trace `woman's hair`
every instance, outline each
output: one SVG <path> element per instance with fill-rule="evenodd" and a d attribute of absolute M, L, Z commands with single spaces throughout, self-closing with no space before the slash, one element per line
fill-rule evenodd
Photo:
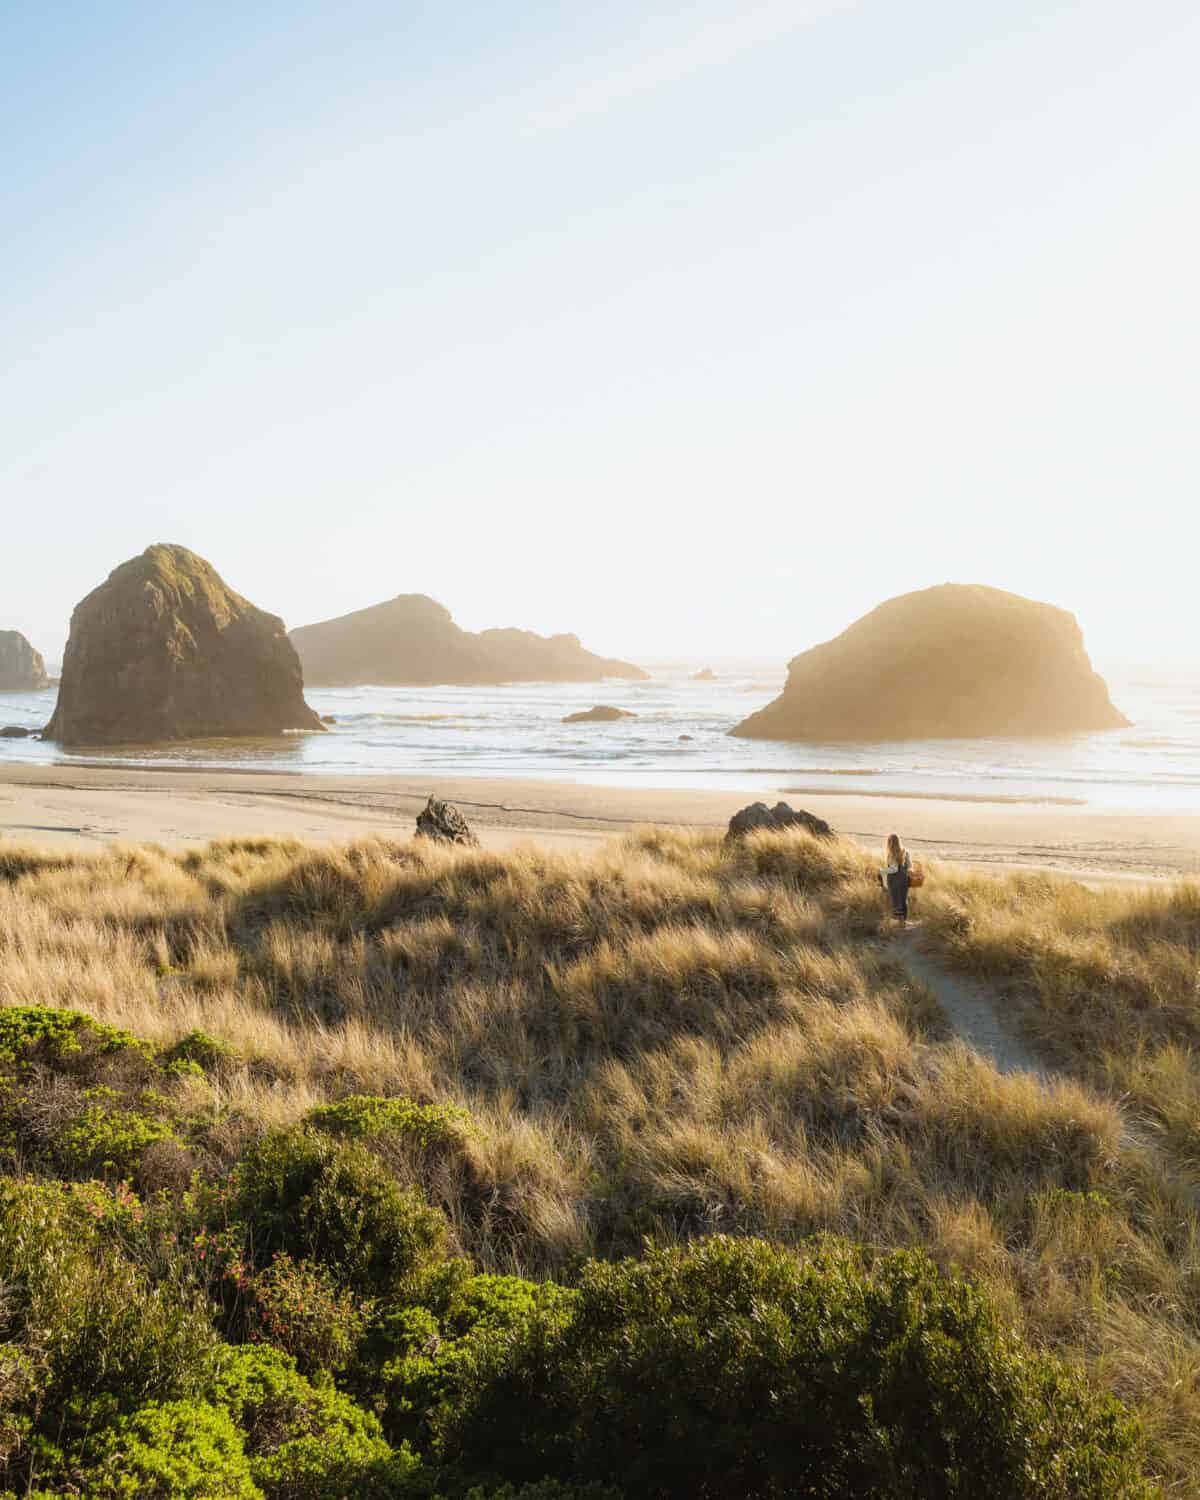
<path fill-rule="evenodd" d="M 906 852 L 897 833 L 893 833 L 888 836 L 886 847 L 886 852 L 889 863 L 893 863 L 899 867 L 903 863 Z"/>

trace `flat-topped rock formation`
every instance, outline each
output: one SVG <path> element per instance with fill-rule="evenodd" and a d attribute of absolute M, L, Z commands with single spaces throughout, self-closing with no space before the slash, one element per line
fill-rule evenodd
<path fill-rule="evenodd" d="M 37 691 L 49 685 L 49 680 L 42 657 L 19 631 L 12 630 L 0 630 L 0 691 Z"/>
<path fill-rule="evenodd" d="M 320 720 L 304 701 L 300 662 L 279 617 L 261 611 L 230 589 L 207 562 L 181 546 L 156 545 L 119 567 L 77 606 L 73 613 L 56 708 L 44 738 L 71 744 L 141 743 L 221 736 L 272 735 L 295 729 L 322 730 Z"/>
<path fill-rule="evenodd" d="M 297 628 L 291 634 L 308 683 L 330 686 L 365 684 L 429 686 L 436 685 L 480 685 L 519 682 L 599 681 L 609 677 L 640 680 L 649 675 L 630 663 L 598 656 L 584 649 L 576 635 L 562 634 L 546 637 L 518 629 L 490 629 L 475 634 L 456 626 L 449 611 L 426 595 L 402 595 L 387 602 L 323 622 Z"/>
<path fill-rule="evenodd" d="M 948 584 L 891 599 L 854 623 L 839 636 L 792 659 L 783 694 L 730 731 L 740 737 L 794 740 L 967 738 L 1014 735 L 1031 736 L 1110 729 L 1130 723 L 1113 705 L 1103 679 L 1092 669 L 1075 616 L 1062 609 L 986 586 Z"/>

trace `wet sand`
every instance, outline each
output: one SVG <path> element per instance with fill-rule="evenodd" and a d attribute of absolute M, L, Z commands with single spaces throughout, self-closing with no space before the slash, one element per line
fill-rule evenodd
<path fill-rule="evenodd" d="M 291 836 L 309 841 L 341 841 L 376 834 L 394 838 L 411 834 L 416 814 L 431 792 L 458 804 L 487 847 L 504 848 L 528 841 L 563 850 L 585 848 L 641 824 L 720 829 L 736 809 L 764 794 L 739 790 L 657 789 L 582 785 L 573 782 L 475 778 L 342 777 L 295 774 L 17 764 L 0 768 L 0 839 L 20 844 L 86 850 L 114 843 L 156 843 L 176 848 L 227 836 Z M 1200 815 L 1099 811 L 1087 807 L 788 792 L 787 799 L 828 819 L 835 828 L 875 848 L 892 829 L 924 856 L 990 869 L 1040 868 L 1064 871 L 1080 878 L 1166 879 L 1200 874 Z"/>

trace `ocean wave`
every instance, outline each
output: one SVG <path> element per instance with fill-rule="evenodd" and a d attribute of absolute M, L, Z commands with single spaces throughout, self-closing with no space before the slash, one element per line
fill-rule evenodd
<path fill-rule="evenodd" d="M 932 791 L 908 790 L 869 789 L 845 791 L 821 787 L 785 786 L 780 790 L 792 795 L 827 796 L 859 796 L 880 799 L 919 800 L 963 802 L 975 804 L 1087 806 L 1086 798 L 1056 795 L 980 793 L 953 790 Z"/>

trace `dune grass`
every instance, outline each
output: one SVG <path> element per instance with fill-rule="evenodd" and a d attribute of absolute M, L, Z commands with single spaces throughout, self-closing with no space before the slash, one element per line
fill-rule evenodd
<path fill-rule="evenodd" d="M 231 840 L 179 855 L 147 847 L 76 858 L 0 846 L 0 1007 L 68 1007 L 177 1053 L 177 1066 L 153 1082 L 155 1138 L 128 1140 L 131 1091 L 147 1085 L 112 1071 L 82 1080 L 48 1069 L 25 1087 L 4 1171 L 44 1171 L 43 1145 L 63 1176 L 127 1176 L 143 1196 L 221 1178 L 264 1134 L 356 1094 L 450 1108 L 420 1149 L 397 1142 L 388 1165 L 445 1213 L 453 1246 L 484 1270 L 565 1279 L 589 1256 L 608 1259 L 721 1231 L 800 1245 L 825 1230 L 880 1249 L 922 1247 L 941 1267 L 965 1270 L 1034 1346 L 1056 1353 L 1139 1412 L 1154 1473 L 1170 1495 L 1200 1495 L 1200 1234 L 1185 1169 L 1194 1162 L 1200 1078 L 1190 1051 L 1199 1026 L 1200 888 L 1095 894 L 1066 882 L 935 877 L 921 898 L 926 929 L 948 960 L 1003 986 L 1062 1076 L 1052 1083 L 1001 1075 L 950 1037 L 934 1000 L 891 952 L 872 862 L 851 844 L 760 833 L 731 848 L 712 836 L 647 830 L 581 859 L 530 849 L 505 855 L 372 840 L 333 850 L 274 840 Z M 1130 1134 L 1122 1111 L 1132 1107 L 1165 1147 Z"/>
<path fill-rule="evenodd" d="M 931 892 L 924 909 L 928 931 L 947 960 L 1003 991 L 1026 1033 L 1059 1069 L 1121 1100 L 1131 1118 L 1171 1156 L 1180 1174 L 1196 1183 L 1200 1177 L 1200 882 L 1095 891 L 1072 881 L 1041 876 L 1016 876 L 1000 880 L 962 878 Z"/>

